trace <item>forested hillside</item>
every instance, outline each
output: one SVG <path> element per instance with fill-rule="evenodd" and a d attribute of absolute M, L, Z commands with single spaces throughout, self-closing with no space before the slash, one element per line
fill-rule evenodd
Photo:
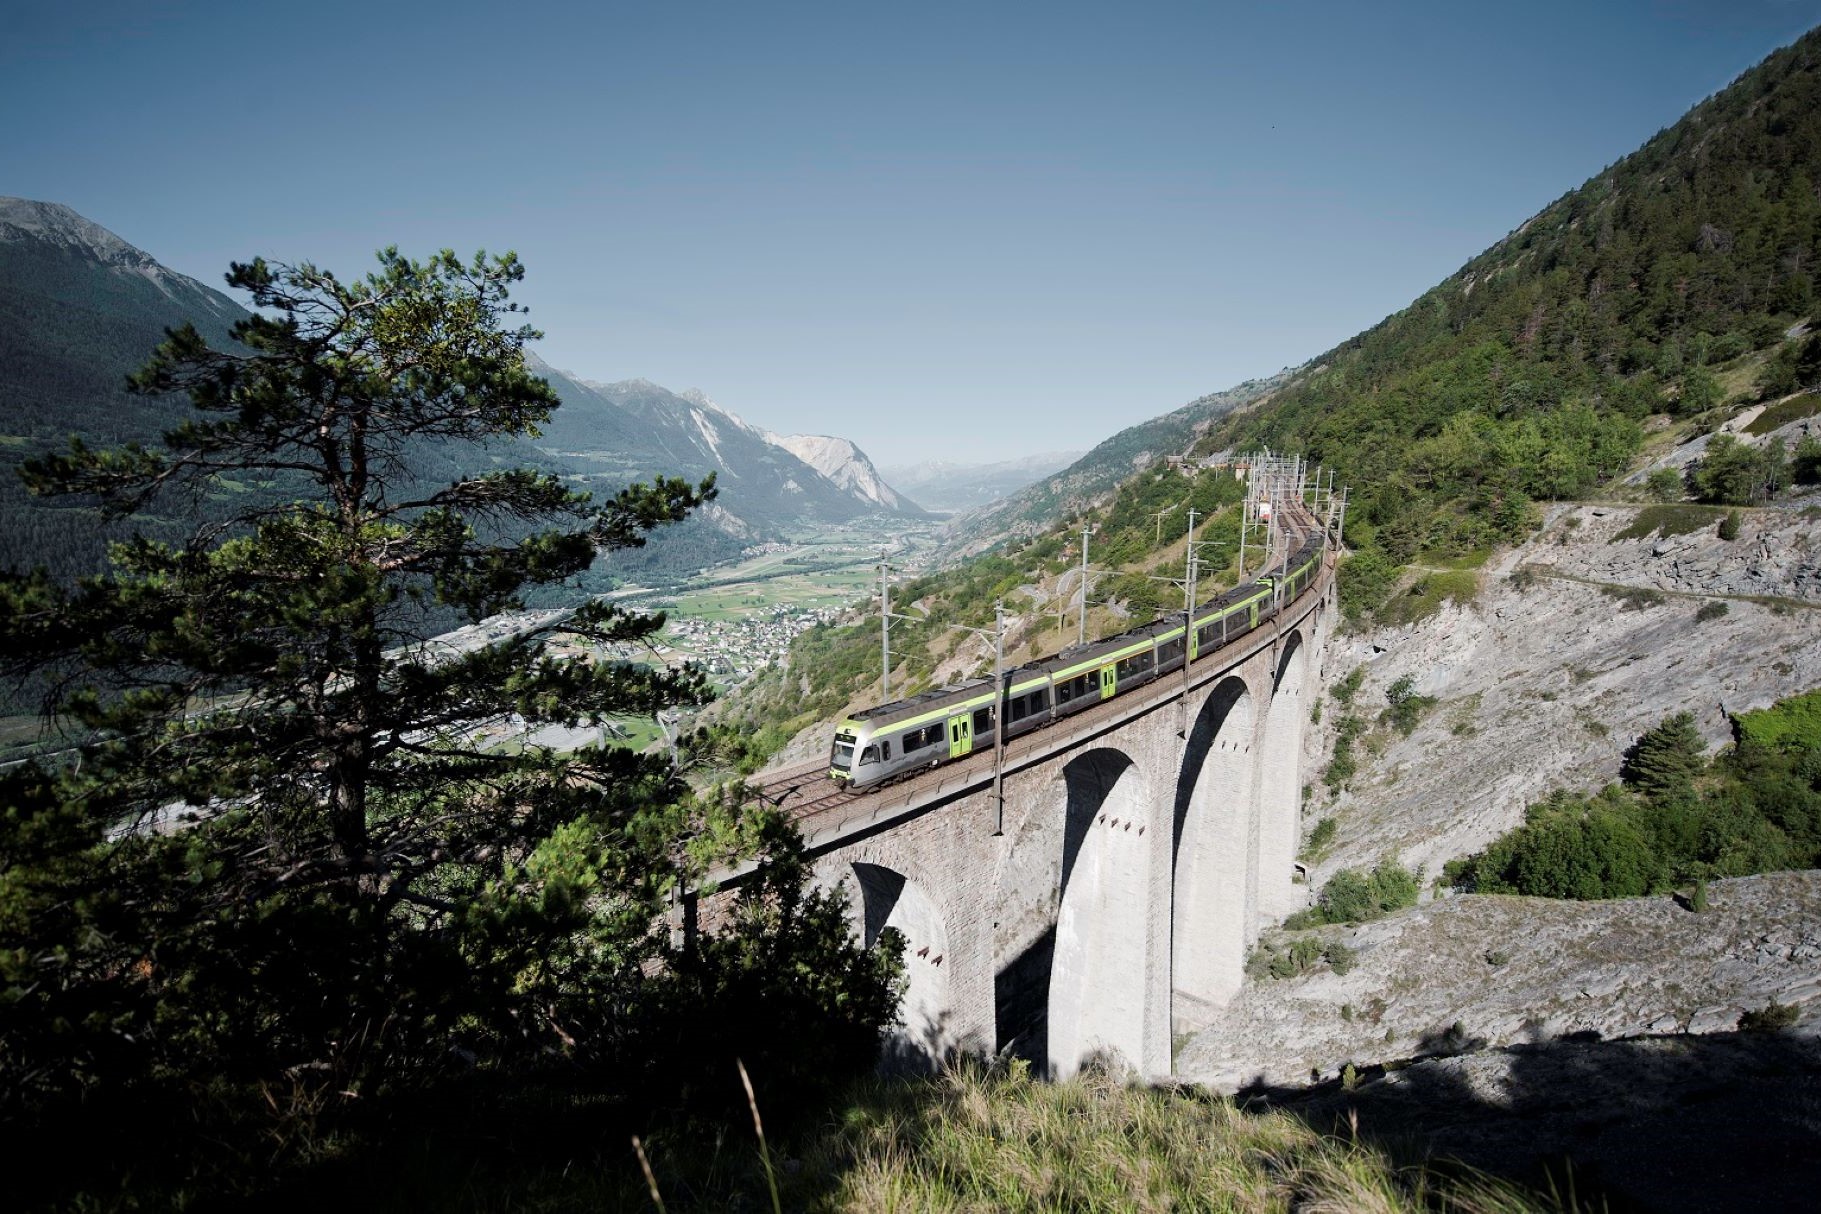
<path fill-rule="evenodd" d="M 974 552 L 989 546 L 1008 532 L 1020 536 L 1034 535 L 1114 491 L 1137 471 L 1166 456 L 1182 453 L 1218 418 L 1264 397 L 1288 378 L 1287 372 L 1247 382 L 1231 389 L 1203 396 L 1169 413 L 1123 429 L 1101 443 L 1066 468 L 988 506 L 960 524 L 950 550 Z"/>
<path fill-rule="evenodd" d="M 1257 441 L 1300 451 L 1338 468 L 1355 493 L 1349 537 L 1364 549 L 1355 566 L 1355 586 L 1383 592 L 1395 568 L 1425 550 L 1453 556 L 1528 531 L 1531 501 L 1585 496 L 1628 467 L 1653 415 L 1668 414 L 1684 429 L 1710 429 L 1727 403 L 1783 397 L 1821 378 L 1815 341 L 1805 330 L 1814 309 L 1821 220 L 1821 32 L 1812 32 L 1746 74 L 1629 156 L 1561 198 L 1405 309 L 1321 357 L 1258 408 L 1231 415 L 1203 441 L 1207 450 Z"/>

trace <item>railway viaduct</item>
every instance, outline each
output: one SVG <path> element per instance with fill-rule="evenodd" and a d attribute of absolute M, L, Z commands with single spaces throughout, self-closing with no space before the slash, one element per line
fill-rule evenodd
<path fill-rule="evenodd" d="M 1172 1034 L 1193 1029 L 1240 987 L 1245 956 L 1262 924 L 1300 907 L 1306 895 L 1296 880 L 1303 738 L 1321 676 L 1321 656 L 1336 619 L 1332 558 L 1312 585 L 1265 626 L 1149 686 L 1013 742 L 1004 759 L 1003 821 L 994 795 L 991 751 L 900 785 L 809 808 L 828 786 L 823 762 L 778 773 L 766 785 L 787 811 L 795 808 L 821 884 L 846 886 L 857 933 L 870 945 L 888 925 L 905 936 L 908 982 L 893 1050 L 913 1062 L 1006 1050 L 1031 1059 L 1041 1073 L 1064 1078 L 1098 1054 L 1154 1080 L 1170 1074 Z"/>

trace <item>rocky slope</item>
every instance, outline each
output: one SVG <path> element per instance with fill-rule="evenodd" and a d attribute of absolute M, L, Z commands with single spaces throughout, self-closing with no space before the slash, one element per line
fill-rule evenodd
<path fill-rule="evenodd" d="M 1355 702 L 1365 714 L 1384 707 L 1386 689 L 1402 676 L 1440 703 L 1407 738 L 1379 729 L 1365 741 L 1376 753 L 1338 798 L 1328 801 L 1317 777 L 1331 750 L 1337 707 L 1330 703 L 1304 763 L 1316 794 L 1304 813 L 1307 821 L 1336 816 L 1338 845 L 1312 875 L 1317 884 L 1340 865 L 1370 862 L 1393 852 L 1433 873 L 1521 822 L 1525 806 L 1555 787 L 1594 788 L 1616 777 L 1622 751 L 1638 734 L 1675 712 L 1690 711 L 1710 743 L 1730 738 L 1728 715 L 1821 685 L 1821 495 L 1768 509 L 1746 511 L 1738 539 L 1723 541 L 1710 521 L 1690 534 L 1620 539 L 1639 508 L 1592 505 L 1555 507 L 1539 537 L 1488 562 L 1472 604 L 1449 603 L 1420 623 L 1334 640 L 1323 676 L 1329 686 L 1360 665 L 1365 677 Z M 1725 615 L 1696 619 L 1709 603 L 1725 603 Z"/>
<path fill-rule="evenodd" d="M 1708 909 L 1698 914 L 1668 897 L 1589 903 L 1481 896 L 1449 898 L 1357 929 L 1325 929 L 1351 941 L 1358 958 L 1345 976 L 1328 971 L 1247 987 L 1178 1057 L 1179 1074 L 1242 1093 L 1250 1106 L 1271 1105 L 1296 1113 L 1318 1129 L 1358 1135 L 1411 1162 L 1439 1155 L 1560 1192 L 1571 1184 L 1588 1208 L 1663 1210 L 1794 1209 L 1810 1203 L 1821 1171 L 1821 872 L 1769 874 L 1712 883 Z M 1740 1031 L 1741 1017 L 1774 1003 L 1798 1010 L 1795 1025 L 1778 1032 Z"/>
<path fill-rule="evenodd" d="M 1500 1170 L 1564 1152 L 1597 1164 L 1650 1207 L 1664 1198 L 1659 1138 L 1592 1141 L 1582 1125 L 1607 1126 L 1642 1116 L 1636 1101 L 1751 1106 L 1768 1051 L 1799 1052 L 1785 1097 L 1813 1101 L 1821 1064 L 1821 872 L 1790 872 L 1713 882 L 1705 912 L 1671 896 L 1589 903 L 1492 896 L 1442 896 L 1374 923 L 1320 930 L 1356 950 L 1345 974 L 1325 966 L 1288 980 L 1255 979 L 1180 1046 L 1178 1075 L 1222 1088 L 1267 1091 L 1323 1117 L 1366 1108 L 1386 1132 L 1436 1134 L 1431 1147 Z M 1305 759 L 1312 786 L 1304 826 L 1332 815 L 1336 842 L 1312 870 L 1311 891 L 1341 866 L 1367 866 L 1391 854 L 1432 874 L 1521 822 L 1525 806 L 1557 786 L 1589 790 L 1616 778 L 1622 751 L 1636 735 L 1675 711 L 1690 711 L 1710 743 L 1730 739 L 1729 714 L 1821 686 L 1821 494 L 1746 513 L 1738 538 L 1721 541 L 1712 518 L 1682 507 L 1683 534 L 1632 535 L 1640 506 L 1556 506 L 1536 539 L 1489 562 L 1472 603 L 1451 603 L 1415 624 L 1336 638 L 1326 658 L 1325 685 L 1363 666 L 1353 711 L 1375 717 L 1392 682 L 1407 676 L 1438 704 L 1407 738 L 1381 726 L 1356 745 L 1361 769 L 1337 798 L 1320 784 L 1341 707 L 1329 698 Z M 1733 1032 L 1742 1016 L 1775 1002 L 1797 1009 L 1794 1029 L 1773 1039 Z M 1349 1062 L 1367 1082 L 1343 1091 L 1336 1080 Z M 1802 1132 L 1810 1147 L 1821 1142 L 1821 1119 Z M 1725 1202 L 1709 1176 L 1703 1201 Z"/>
<path fill-rule="evenodd" d="M 1324 928 L 1325 937 L 1344 939 L 1358 955 L 1344 976 L 1326 968 L 1294 979 L 1253 981 L 1178 1055 L 1178 1075 L 1231 1090 L 1249 1083 L 1282 1083 L 1336 1075 L 1344 1065 L 1571 1038 L 1595 1039 L 1729 1031 L 1744 1014 L 1774 1002 L 1797 1006 L 1810 1033 L 1821 1027 L 1821 872 L 1774 873 L 1710 883 L 1708 909 L 1697 914 L 1670 896 L 1586 903 L 1498 896 L 1453 896 L 1356 928 Z"/>

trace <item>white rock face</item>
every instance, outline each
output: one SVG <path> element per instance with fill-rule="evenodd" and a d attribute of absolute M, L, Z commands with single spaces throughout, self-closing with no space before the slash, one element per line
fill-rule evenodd
<path fill-rule="evenodd" d="M 843 488 L 888 510 L 907 511 L 917 509 L 886 483 L 865 453 L 849 440 L 837 437 L 814 435 L 795 435 L 783 436 L 767 433 L 766 437 L 776 445 L 784 448 Z"/>
<path fill-rule="evenodd" d="M 1458 1022 L 1476 1049 L 1592 1032 L 1606 1038 L 1731 1031 L 1743 1013 L 1775 1001 L 1801 1010 L 1801 1032 L 1816 1033 L 1821 1016 L 1821 872 L 1770 873 L 1710 883 L 1708 911 L 1692 913 L 1668 896 L 1593 902 L 1495 896 L 1451 897 L 1355 928 L 1326 928 L 1323 937 L 1344 939 L 1358 956 L 1344 977 L 1324 967 L 1296 979 L 1251 983 L 1182 1051 L 1178 1076 L 1231 1089 L 1263 1076 L 1267 1082 L 1299 1082 L 1315 1071 L 1332 1076 L 1345 1063 L 1410 1057 Z"/>
<path fill-rule="evenodd" d="M 1339 823 L 1336 847 L 1311 876 L 1318 885 L 1340 866 L 1368 865 L 1393 852 L 1435 875 L 1445 861 L 1470 854 L 1522 821 L 1525 806 L 1557 787 L 1591 790 L 1616 778 L 1622 753 L 1636 736 L 1675 712 L 1688 711 L 1711 744 L 1730 739 L 1729 715 L 1821 686 L 1821 523 L 1808 512 L 1813 502 L 1747 512 L 1737 540 L 1720 541 L 1713 525 L 1679 537 L 1615 539 L 1637 516 L 1635 507 L 1557 507 L 1541 536 L 1491 562 L 1481 573 L 1482 589 L 1472 606 L 1449 605 L 1418 624 L 1335 639 L 1326 656 L 1326 687 L 1363 664 L 1367 674 L 1354 702 L 1360 715 L 1375 718 L 1393 681 L 1411 675 L 1416 691 L 1442 701 L 1408 738 L 1380 729 L 1369 741 L 1382 748 L 1375 756 L 1356 744 L 1361 770 L 1340 797 L 1330 800 L 1318 777 L 1331 753 L 1339 706 L 1329 701 L 1304 757 L 1313 797 L 1303 813 L 1305 824 L 1333 814 Z M 1658 592 L 1661 602 L 1632 605 L 1612 593 L 1627 588 Z M 1696 614 L 1709 603 L 1725 603 L 1726 614 L 1700 621 Z M 1526 589 L 1511 577 L 1522 567 L 1535 574 Z"/>

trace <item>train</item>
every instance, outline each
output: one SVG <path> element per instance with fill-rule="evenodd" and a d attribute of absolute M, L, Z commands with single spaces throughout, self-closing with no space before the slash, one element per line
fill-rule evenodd
<path fill-rule="evenodd" d="M 1072 647 L 1006 672 L 1001 693 L 1005 742 L 1143 686 L 1256 629 L 1304 591 L 1319 572 L 1324 539 L 1319 534 L 1303 543 L 1278 569 L 1215 597 L 1184 616 L 1156 620 L 1118 635 Z M 997 745 L 994 679 L 989 676 L 935 689 L 851 714 L 837 724 L 830 752 L 828 776 L 843 788 L 865 791 Z"/>

